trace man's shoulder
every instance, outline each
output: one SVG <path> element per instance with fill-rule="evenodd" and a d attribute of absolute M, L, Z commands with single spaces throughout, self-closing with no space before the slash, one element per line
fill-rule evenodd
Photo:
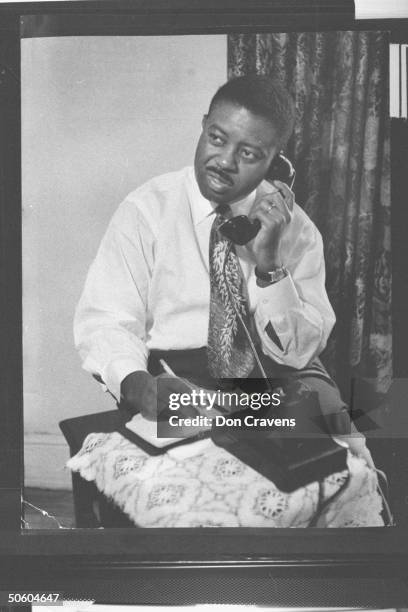
<path fill-rule="evenodd" d="M 186 191 L 188 182 L 191 178 L 192 169 L 188 166 L 178 171 L 166 173 L 152 178 L 128 194 L 117 209 L 113 217 L 112 221 L 117 227 L 126 228 L 130 231 L 134 229 L 144 227 L 156 233 L 158 227 L 163 217 L 169 214 L 176 214 L 177 206 Z"/>
<path fill-rule="evenodd" d="M 147 197 L 152 199 L 159 198 L 164 195 L 171 193 L 175 193 L 185 188 L 187 182 L 191 176 L 192 168 L 188 166 L 176 171 L 170 172 L 153 177 L 128 194 L 126 201 L 138 203 L 142 203 Z"/>

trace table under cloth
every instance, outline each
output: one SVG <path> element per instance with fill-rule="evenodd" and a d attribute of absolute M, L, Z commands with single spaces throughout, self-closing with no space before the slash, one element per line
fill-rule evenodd
<path fill-rule="evenodd" d="M 209 439 L 174 448 L 161 455 L 151 456 L 117 432 L 109 433 L 92 433 L 87 436 L 80 451 L 68 461 L 68 467 L 88 481 L 94 481 L 96 488 L 123 510 L 138 527 L 304 527 L 354 527 L 383 526 L 381 497 L 377 490 L 377 475 L 363 460 L 348 453 L 347 462 L 349 469 L 326 477 L 322 483 L 314 482 L 291 493 L 283 493 L 271 482 L 222 448 L 218 447 Z M 332 501 L 327 501 L 337 492 Z M 317 509 L 320 517 L 316 520 Z"/>

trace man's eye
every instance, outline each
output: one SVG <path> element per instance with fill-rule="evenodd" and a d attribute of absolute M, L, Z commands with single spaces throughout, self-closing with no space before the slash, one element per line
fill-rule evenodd
<path fill-rule="evenodd" d="M 216 134 L 210 133 L 209 136 L 210 141 L 214 144 L 216 145 L 220 145 L 223 144 L 224 141 L 223 140 L 220 136 Z"/>
<path fill-rule="evenodd" d="M 253 161 L 257 159 L 257 156 L 251 151 L 247 149 L 242 149 L 241 152 L 242 157 L 246 160 L 251 161 Z"/>

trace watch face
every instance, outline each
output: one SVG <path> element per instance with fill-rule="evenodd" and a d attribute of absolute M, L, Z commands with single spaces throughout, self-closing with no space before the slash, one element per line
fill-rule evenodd
<path fill-rule="evenodd" d="M 274 283 L 279 281 L 287 276 L 287 270 L 283 267 L 277 269 L 269 272 L 259 272 L 255 266 L 255 276 L 260 280 L 270 283 Z"/>

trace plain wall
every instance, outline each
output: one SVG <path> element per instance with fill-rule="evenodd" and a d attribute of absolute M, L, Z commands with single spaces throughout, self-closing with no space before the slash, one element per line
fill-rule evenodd
<path fill-rule="evenodd" d="M 70 486 L 69 474 L 63 469 L 68 450 L 57 425 L 62 419 L 115 408 L 114 400 L 83 370 L 73 344 L 72 323 L 75 306 L 79 298 L 87 271 L 111 216 L 124 197 L 150 177 L 191 164 L 201 127 L 201 119 L 216 88 L 227 79 L 227 36 L 112 37 L 71 37 L 22 39 L 22 134 L 24 402 L 26 485 L 56 488 Z"/>

